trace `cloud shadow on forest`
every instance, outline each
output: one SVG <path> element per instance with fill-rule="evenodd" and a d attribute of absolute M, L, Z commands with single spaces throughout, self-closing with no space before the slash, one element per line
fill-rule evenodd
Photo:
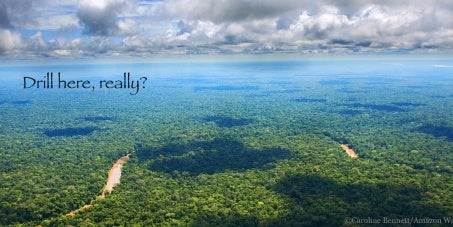
<path fill-rule="evenodd" d="M 363 112 L 358 110 L 344 109 L 345 110 L 340 110 L 338 113 L 342 115 L 346 115 L 355 116 L 363 114 Z"/>
<path fill-rule="evenodd" d="M 211 213 L 201 212 L 196 218 L 191 226 L 195 227 L 202 226 L 260 226 L 261 222 L 258 217 L 249 216 L 245 216 L 238 213 L 233 213 L 226 215 L 222 215 Z M 279 226 L 278 224 L 273 226 Z"/>
<path fill-rule="evenodd" d="M 24 106 L 32 103 L 32 101 L 28 100 L 16 100 L 14 101 L 0 101 L 0 105 L 7 104 L 9 103 L 10 104 L 14 106 Z"/>
<path fill-rule="evenodd" d="M 44 132 L 45 135 L 49 137 L 60 137 L 58 136 L 64 137 L 68 137 L 82 135 L 88 135 L 92 133 L 94 131 L 99 129 L 96 127 L 67 127 L 69 128 L 57 129 L 46 129 Z"/>
<path fill-rule="evenodd" d="M 194 222 L 194 226 L 208 226 L 221 224 L 227 226 L 344 226 L 346 217 L 356 217 L 365 219 L 369 217 L 383 221 L 383 217 L 390 218 L 396 218 L 400 219 L 413 217 L 422 218 L 426 217 L 442 219 L 448 215 L 447 211 L 433 205 L 426 203 L 426 198 L 428 193 L 414 187 L 403 185 L 373 184 L 340 184 L 331 179 L 313 175 L 293 174 L 289 174 L 273 185 L 268 186 L 268 189 L 276 192 L 284 196 L 287 201 L 287 207 L 290 212 L 273 219 L 263 220 L 253 216 L 245 216 L 238 213 L 233 213 L 226 215 L 221 215 L 205 212 L 200 213 Z"/>
<path fill-rule="evenodd" d="M 0 204 L 0 209 L 4 215 L 0 215 L 0 222 L 1 226 L 17 226 L 21 225 L 18 223 L 24 223 L 41 219 L 44 217 L 48 218 L 50 216 L 46 214 L 39 217 L 36 211 L 37 210 L 30 207 L 24 206 L 21 207 L 9 205 L 9 202 L 3 201 Z"/>
<path fill-rule="evenodd" d="M 83 117 L 83 119 L 84 121 L 93 122 L 111 121 L 113 121 L 116 119 L 113 117 L 97 116 L 96 116 L 86 116 L 88 117 Z"/>
<path fill-rule="evenodd" d="M 323 103 L 327 102 L 327 99 L 323 98 L 296 98 L 291 100 L 296 102 L 303 103 L 314 103 L 316 102 Z"/>
<path fill-rule="evenodd" d="M 390 104 L 376 104 L 364 103 L 354 102 L 356 103 L 346 104 L 349 109 L 341 112 L 342 114 L 353 115 L 361 114 L 363 109 L 372 110 L 390 112 L 405 112 L 409 111 L 413 108 L 424 106 L 426 106 L 427 105 L 422 103 L 406 102 L 393 102 Z"/>
<path fill-rule="evenodd" d="M 211 141 L 197 141 L 181 145 L 171 144 L 158 148 L 148 148 L 142 147 L 137 149 L 137 156 L 141 162 L 145 162 L 149 161 L 148 168 L 154 171 L 159 171 L 173 174 L 177 172 L 187 172 L 194 176 L 204 173 L 208 174 L 212 174 L 229 170 L 242 171 L 254 168 L 264 168 L 269 164 L 281 159 L 291 158 L 292 154 L 289 150 L 278 148 L 269 148 L 260 150 L 249 148 L 240 142 L 228 139 L 215 139 Z"/>
<path fill-rule="evenodd" d="M 243 126 L 252 123 L 252 120 L 247 118 L 235 118 L 220 116 L 208 116 L 203 119 L 204 122 L 214 122 L 217 126 L 221 127 L 225 127 L 230 128 L 236 126 Z"/>
<path fill-rule="evenodd" d="M 426 192 L 409 185 L 365 184 L 340 184 L 330 179 L 314 175 L 292 174 L 286 176 L 276 184 L 270 187 L 270 189 L 287 196 L 290 202 L 290 208 L 292 212 L 289 217 L 282 217 L 282 220 L 289 220 L 289 225 L 342 226 L 346 217 L 369 217 L 383 219 L 383 217 L 393 218 L 420 217 L 441 218 L 447 216 L 447 211 L 433 205 L 425 203 Z M 275 220 L 277 223 L 281 220 Z"/>
<path fill-rule="evenodd" d="M 422 103 L 406 102 L 392 102 L 391 104 L 398 106 L 407 107 L 415 107 L 426 106 L 426 104 Z"/>
<path fill-rule="evenodd" d="M 350 105 L 350 107 L 357 108 L 363 108 L 373 110 L 383 111 L 390 112 L 404 112 L 408 110 L 401 108 L 397 106 L 391 105 L 372 104 L 354 103 Z"/>
<path fill-rule="evenodd" d="M 424 133 L 433 135 L 435 137 L 446 137 L 447 139 L 448 140 L 453 142 L 453 127 L 445 126 L 426 125 L 424 125 L 417 128 L 415 129 L 418 131 Z"/>

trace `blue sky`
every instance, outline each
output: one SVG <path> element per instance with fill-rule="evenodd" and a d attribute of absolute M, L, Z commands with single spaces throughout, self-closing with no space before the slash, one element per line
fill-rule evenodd
<path fill-rule="evenodd" d="M 4 59 L 35 59 L 52 58 L 61 59 L 111 57 L 150 57 L 158 55 L 184 55 L 279 54 L 386 54 L 404 53 L 411 54 L 451 54 L 453 47 L 453 0 L 317 0 L 173 0 L 153 1 L 119 0 L 3 0 L 0 3 L 0 56 Z"/>

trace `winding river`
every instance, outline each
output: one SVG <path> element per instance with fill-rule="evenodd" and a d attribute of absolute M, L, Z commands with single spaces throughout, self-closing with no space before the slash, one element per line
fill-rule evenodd
<path fill-rule="evenodd" d="M 73 216 L 78 212 L 82 210 L 86 209 L 92 206 L 93 203 L 97 200 L 105 198 L 106 193 L 111 193 L 111 192 L 116 185 L 120 183 L 122 165 L 129 159 L 131 154 L 130 153 L 124 156 L 123 156 L 116 161 L 113 165 L 109 171 L 108 177 L 102 193 L 89 203 L 78 209 L 70 212 L 66 215 L 69 216 Z"/>

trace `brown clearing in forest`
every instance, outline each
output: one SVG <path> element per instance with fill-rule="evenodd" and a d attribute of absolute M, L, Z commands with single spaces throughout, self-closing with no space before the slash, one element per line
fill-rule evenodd
<path fill-rule="evenodd" d="M 82 210 L 86 209 L 92 206 L 92 205 L 96 200 L 105 198 L 105 194 L 111 192 L 116 185 L 120 183 L 122 165 L 129 159 L 130 155 L 131 154 L 127 154 L 116 161 L 111 168 L 109 172 L 106 184 L 101 194 L 102 195 L 97 196 L 95 200 L 91 200 L 91 202 L 76 210 L 72 211 L 65 215 L 69 216 L 73 216 L 78 212 Z"/>
<path fill-rule="evenodd" d="M 351 158 L 356 159 L 358 158 L 358 156 L 356 152 L 346 144 L 340 144 L 341 147 Z"/>

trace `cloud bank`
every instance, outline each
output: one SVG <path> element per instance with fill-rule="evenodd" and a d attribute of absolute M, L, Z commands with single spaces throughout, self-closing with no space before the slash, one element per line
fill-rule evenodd
<path fill-rule="evenodd" d="M 47 57 L 120 56 L 149 56 L 157 54 L 227 54 L 240 53 L 255 54 L 294 53 L 298 54 L 319 53 L 451 53 L 453 46 L 453 1 L 447 0 L 322 0 L 318 1 L 300 0 L 170 0 L 159 1 L 143 0 L 101 0 L 97 1 L 83 0 L 45 0 L 41 1 L 13 0 L 5 0 L 0 3 L 0 55 L 9 56 Z"/>

